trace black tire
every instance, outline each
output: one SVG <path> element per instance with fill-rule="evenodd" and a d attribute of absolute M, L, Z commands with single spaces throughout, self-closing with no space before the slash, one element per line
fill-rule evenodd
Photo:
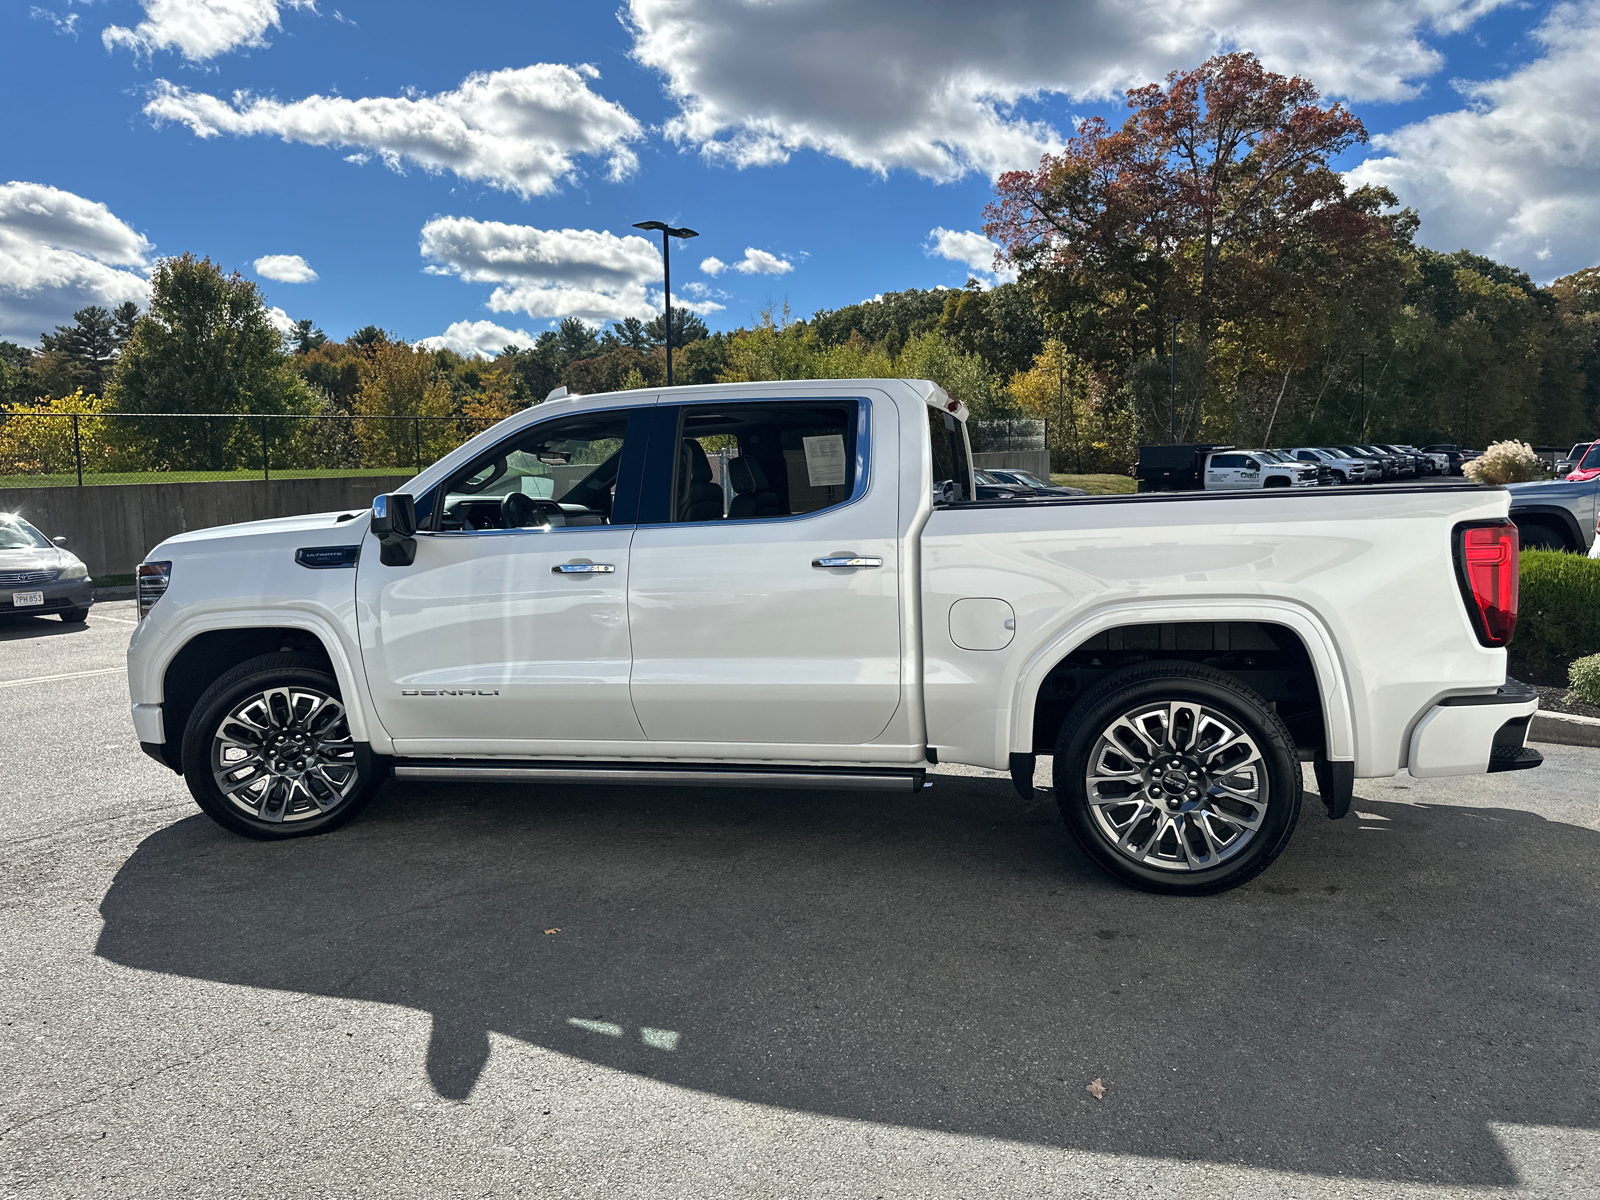
<path fill-rule="evenodd" d="M 382 782 L 372 757 L 350 740 L 337 682 L 322 659 L 310 654 L 286 651 L 257 657 L 228 670 L 204 692 L 192 710 L 182 735 L 182 773 L 198 806 L 229 831 L 264 841 L 326 833 L 350 821 L 368 804 Z M 334 747 L 318 764 L 321 770 L 272 774 L 263 767 L 255 777 L 263 790 L 258 794 L 247 788 L 236 801 L 224 793 L 216 774 L 250 770 L 251 762 L 243 758 L 230 768 L 221 756 L 253 738 L 251 727 L 236 721 L 235 712 L 259 695 L 269 707 L 276 703 L 266 692 L 282 693 L 276 710 L 282 721 L 265 718 L 270 739 L 302 740 L 318 747 Z M 281 742 L 267 755 L 312 754 L 311 748 L 284 747 Z M 235 782 L 248 782 L 253 776 L 244 773 Z M 326 706 L 329 699 L 337 706 L 337 713 Z M 325 698 L 311 707 L 315 695 Z"/>
<path fill-rule="evenodd" d="M 1280 477 L 1269 477 L 1263 481 L 1263 488 L 1282 488 L 1290 486 L 1290 480 Z"/>
<path fill-rule="evenodd" d="M 1074 706 L 1057 738 L 1053 780 L 1062 817 L 1076 842 L 1102 869 L 1119 879 L 1147 891 L 1177 895 L 1208 895 L 1241 885 L 1265 870 L 1286 846 L 1298 820 L 1302 792 L 1300 768 L 1292 737 L 1278 714 L 1253 690 L 1220 671 L 1184 661 L 1157 661 L 1126 668 L 1104 679 Z M 1114 768 L 1119 749 L 1101 739 L 1115 721 L 1146 705 L 1150 712 L 1174 703 L 1198 706 L 1198 716 L 1191 715 L 1190 750 L 1179 750 L 1184 770 L 1163 765 L 1170 748 L 1149 756 L 1138 795 L 1160 795 L 1160 802 L 1131 798 L 1121 805 L 1103 799 L 1116 791 L 1107 783 L 1096 783 L 1102 803 L 1090 804 L 1088 774 L 1091 756 L 1101 750 L 1099 766 Z M 1236 725 L 1240 736 L 1210 743 L 1217 775 L 1199 761 L 1206 753 L 1199 727 Z M 1227 746 L 1245 747 L 1244 737 L 1256 747 L 1261 767 L 1245 775 L 1246 762 L 1228 767 L 1224 754 Z M 1154 830 L 1141 861 L 1137 845 L 1120 850 L 1111 830 L 1119 818 L 1127 820 L 1128 838 L 1142 837 L 1136 830 Z M 1240 801 L 1216 788 L 1222 780 L 1238 781 L 1253 778 L 1255 791 L 1266 785 L 1262 800 Z M 1197 789 L 1184 796 L 1158 792 L 1172 777 L 1187 774 Z M 1257 822 L 1253 831 L 1240 827 L 1231 839 L 1219 845 L 1212 835 L 1220 825 L 1226 833 L 1229 819 Z M 1158 851 L 1167 845 L 1170 831 L 1171 857 L 1163 860 Z M 1131 753 L 1124 763 L 1139 768 Z M 1216 865 L 1202 865 L 1209 852 Z M 1201 841 L 1212 849 L 1201 853 Z M 1189 850 L 1178 839 L 1189 839 Z"/>
<path fill-rule="evenodd" d="M 86 622 L 90 611 L 86 606 L 82 608 L 71 608 L 63 610 L 58 614 L 62 622 L 68 624 L 82 624 Z"/>
<path fill-rule="evenodd" d="M 1571 549 L 1567 539 L 1558 529 L 1548 523 L 1531 521 L 1518 524 L 1519 541 L 1523 549 L 1543 549 L 1565 551 Z"/>

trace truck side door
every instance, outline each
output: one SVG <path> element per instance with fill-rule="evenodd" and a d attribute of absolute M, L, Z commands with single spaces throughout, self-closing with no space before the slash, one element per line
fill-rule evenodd
<path fill-rule="evenodd" d="M 402 752 L 415 754 L 544 752 L 583 753 L 588 743 L 644 740 L 628 694 L 630 655 L 626 602 L 629 556 L 652 408 L 572 413 L 522 428 L 451 476 L 420 509 L 414 562 L 407 566 L 384 566 L 371 540 L 362 547 L 357 578 L 357 614 L 365 665 L 377 715 Z"/>
<path fill-rule="evenodd" d="M 1244 454 L 1230 453 L 1210 454 L 1206 467 L 1205 478 L 1205 490 L 1237 490 L 1241 485 L 1241 476 L 1245 458 Z"/>
<path fill-rule="evenodd" d="M 898 414 L 888 399 L 838 398 L 661 405 L 656 411 L 640 526 L 633 540 L 628 604 L 633 648 L 632 700 L 641 725 L 652 743 L 763 745 L 843 745 L 870 742 L 886 729 L 901 700 L 900 555 L 898 535 Z M 726 490 L 714 478 L 712 459 L 729 477 Z"/>

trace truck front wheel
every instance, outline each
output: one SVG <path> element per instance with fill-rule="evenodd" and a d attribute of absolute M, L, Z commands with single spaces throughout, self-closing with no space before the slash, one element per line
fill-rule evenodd
<path fill-rule="evenodd" d="M 1220 671 L 1185 661 L 1138 664 L 1107 677 L 1075 706 L 1058 737 L 1054 761 L 1055 788 L 1064 821 L 1079 846 L 1107 872 L 1141 889 L 1168 894 L 1210 894 L 1241 885 L 1264 870 L 1282 852 L 1297 822 L 1301 797 L 1301 773 L 1291 734 L 1273 709 L 1254 691 Z"/>
<path fill-rule="evenodd" d="M 305 653 L 281 652 L 250 659 L 223 674 L 197 701 L 183 735 L 182 757 L 185 779 L 198 806 L 225 828 L 248 837 L 271 840 L 328 832 L 353 818 L 368 803 L 379 782 L 369 756 L 361 753 L 352 737 L 337 684 L 321 659 Z"/>

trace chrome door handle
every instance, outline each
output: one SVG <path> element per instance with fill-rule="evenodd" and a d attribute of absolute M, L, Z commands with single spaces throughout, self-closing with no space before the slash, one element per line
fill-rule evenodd
<path fill-rule="evenodd" d="M 856 556 L 848 557 L 827 557 L 814 559 L 812 565 L 816 568 L 877 568 L 883 565 L 882 557 Z"/>
<path fill-rule="evenodd" d="M 613 564 L 597 563 L 565 563 L 552 566 L 552 573 L 572 575 L 587 574 L 615 573 L 616 568 Z"/>

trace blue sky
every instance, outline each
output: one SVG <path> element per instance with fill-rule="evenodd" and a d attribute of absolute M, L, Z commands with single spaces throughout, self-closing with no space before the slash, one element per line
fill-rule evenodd
<path fill-rule="evenodd" d="M 340 337 L 367 323 L 469 349 L 539 332 L 569 312 L 600 322 L 659 304 L 655 266 L 629 226 L 647 218 L 691 225 L 703 236 L 674 249 L 674 292 L 719 329 L 754 322 L 763 306 L 787 303 L 801 316 L 903 287 L 958 286 L 986 259 L 977 232 L 995 171 L 1032 164 L 1079 117 L 1120 111 L 1115 92 L 1231 47 L 1255 50 L 1273 69 L 1300 72 L 1351 104 L 1378 139 L 1345 164 L 1358 180 L 1385 182 L 1424 213 L 1422 241 L 1439 249 L 1470 248 L 1517 264 L 1542 280 L 1600 261 L 1600 0 L 1551 5 L 1474 0 L 1190 0 L 971 5 L 885 0 L 635 0 L 622 6 L 526 3 L 413 4 L 398 0 L 44 0 L 8 5 L 0 16 L 0 109 L 11 114 L 0 178 L 0 336 L 26 342 L 82 304 L 136 297 L 155 257 L 193 250 L 259 280 L 271 305 Z"/>

